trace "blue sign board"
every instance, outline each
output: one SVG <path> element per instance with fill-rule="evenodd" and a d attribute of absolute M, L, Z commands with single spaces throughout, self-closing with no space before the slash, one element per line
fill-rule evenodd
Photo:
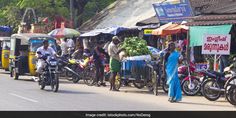
<path fill-rule="evenodd" d="M 153 4 L 153 6 L 156 12 L 157 16 L 161 23 L 175 22 L 179 23 L 183 21 L 187 21 L 185 20 L 187 19 L 193 16 L 193 15 L 189 0 L 180 0 L 178 3 L 174 2 L 166 2 Z"/>

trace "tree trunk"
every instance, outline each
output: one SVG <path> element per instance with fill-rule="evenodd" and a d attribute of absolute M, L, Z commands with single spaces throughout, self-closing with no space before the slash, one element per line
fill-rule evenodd
<path fill-rule="evenodd" d="M 75 21 L 75 22 L 76 27 L 80 27 L 78 26 L 82 25 L 83 21 L 82 16 L 81 18 L 83 11 L 84 13 L 84 9 L 86 5 L 89 1 L 90 0 L 74 0 L 74 10 L 76 11 L 75 15 L 76 15 L 77 18 L 78 16 L 78 20 Z"/>

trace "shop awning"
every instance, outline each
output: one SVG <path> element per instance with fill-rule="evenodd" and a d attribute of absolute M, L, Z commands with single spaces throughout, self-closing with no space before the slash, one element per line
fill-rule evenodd
<path fill-rule="evenodd" d="M 172 24 L 171 22 L 169 23 L 168 23 L 164 25 L 163 25 L 158 28 L 154 30 L 153 30 L 152 34 L 155 35 L 162 35 L 163 34 L 163 30 L 169 28 L 176 26 L 178 24 Z"/>
<path fill-rule="evenodd" d="M 205 34 L 229 34 L 229 33 L 231 29 L 232 25 L 220 25 L 216 26 L 191 26 L 190 29 L 190 45 L 191 47 L 196 46 L 202 46 L 203 42 L 203 38 Z"/>
<path fill-rule="evenodd" d="M 175 34 L 183 32 L 188 32 L 186 31 L 190 28 L 189 27 L 184 25 L 179 24 L 175 24 L 170 23 L 166 24 L 157 29 L 152 32 L 153 35 L 161 35 L 163 36 Z"/>
<path fill-rule="evenodd" d="M 189 27 L 184 25 L 177 25 L 173 27 L 169 27 L 163 30 L 163 35 L 169 35 L 181 33 L 186 32 L 189 30 Z"/>
<path fill-rule="evenodd" d="M 92 30 L 89 32 L 85 33 L 79 36 L 82 37 L 91 37 L 96 36 L 102 33 L 104 29 L 94 29 L 96 30 Z"/>

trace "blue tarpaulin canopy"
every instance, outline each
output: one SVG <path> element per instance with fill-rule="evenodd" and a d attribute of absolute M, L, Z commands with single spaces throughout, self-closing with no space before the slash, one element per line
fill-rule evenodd
<path fill-rule="evenodd" d="M 83 34 L 79 37 L 89 37 L 96 36 L 103 33 L 103 34 L 107 34 L 116 35 L 120 32 L 126 30 L 128 30 L 128 28 L 115 26 L 116 27 L 110 27 L 102 29 L 96 29 L 86 33 Z"/>
<path fill-rule="evenodd" d="M 0 26 L 0 31 L 3 32 L 11 32 L 11 28 L 7 26 Z"/>
<path fill-rule="evenodd" d="M 128 30 L 128 28 L 122 27 L 108 27 L 107 29 L 106 27 L 102 33 L 107 34 L 117 35 L 119 32 L 123 31 Z"/>

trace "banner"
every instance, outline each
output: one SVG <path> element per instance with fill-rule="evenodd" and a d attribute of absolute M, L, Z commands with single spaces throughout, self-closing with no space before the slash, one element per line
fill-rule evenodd
<path fill-rule="evenodd" d="M 166 2 L 153 4 L 153 6 L 156 12 L 156 14 L 161 23 L 175 22 L 180 23 L 183 21 L 185 21 L 189 18 L 193 16 L 192 10 L 190 5 L 189 0 L 182 0 L 178 2 L 169 2 L 171 1 Z"/>
<path fill-rule="evenodd" d="M 229 55 L 230 53 L 231 37 L 231 35 L 227 34 L 229 35 L 220 35 L 206 34 L 203 39 L 202 54 L 206 54 L 223 55 Z"/>

